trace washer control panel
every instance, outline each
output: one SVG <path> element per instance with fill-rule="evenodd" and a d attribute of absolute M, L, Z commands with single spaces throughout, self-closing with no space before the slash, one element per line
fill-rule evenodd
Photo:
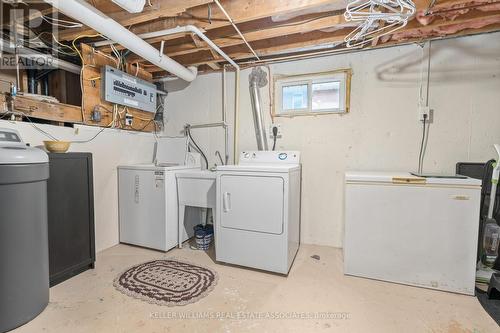
<path fill-rule="evenodd" d="M 260 163 L 269 164 L 300 164 L 300 152 L 296 151 L 245 151 L 240 154 L 239 164 L 256 164 Z"/>

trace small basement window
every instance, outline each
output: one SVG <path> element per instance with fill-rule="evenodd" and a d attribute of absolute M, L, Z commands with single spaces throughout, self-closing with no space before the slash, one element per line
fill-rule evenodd
<path fill-rule="evenodd" d="M 349 111 L 351 69 L 346 69 L 331 72 L 289 76 L 274 76 L 274 94 L 275 98 L 274 109 L 274 116 L 281 116 L 314 115 L 320 114 L 345 113 Z"/>

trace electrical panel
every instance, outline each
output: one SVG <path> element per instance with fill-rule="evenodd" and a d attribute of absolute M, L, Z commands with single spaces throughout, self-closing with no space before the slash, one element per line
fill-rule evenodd
<path fill-rule="evenodd" d="M 141 79 L 132 75 L 128 74 L 110 66 L 106 66 L 102 68 L 101 83 L 101 89 L 102 99 L 108 102 L 121 105 L 126 106 L 153 113 L 156 113 L 157 101 L 156 86 L 149 82 Z"/>

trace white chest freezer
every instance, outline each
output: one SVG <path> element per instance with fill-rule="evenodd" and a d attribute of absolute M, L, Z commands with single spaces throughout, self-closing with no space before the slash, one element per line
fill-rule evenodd
<path fill-rule="evenodd" d="M 419 178 L 406 173 L 364 172 L 347 172 L 345 190 L 345 215 L 344 270 L 345 274 L 434 289 L 474 295 L 477 244 L 478 238 L 481 182 L 475 179 L 439 178 Z"/>

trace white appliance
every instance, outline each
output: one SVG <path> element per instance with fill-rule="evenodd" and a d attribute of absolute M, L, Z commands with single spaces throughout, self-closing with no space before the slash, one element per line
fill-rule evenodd
<path fill-rule="evenodd" d="M 474 295 L 481 187 L 481 181 L 469 178 L 464 179 L 452 178 L 420 178 L 407 173 L 363 172 L 347 172 L 345 190 L 345 217 L 344 270 L 345 274 L 434 289 Z"/>
<path fill-rule="evenodd" d="M 217 172 L 216 191 L 217 195 L 216 204 L 216 224 L 215 228 L 216 248 L 216 260 L 222 262 L 275 272 L 283 274 L 288 274 L 299 247 L 300 225 L 301 179 L 300 153 L 291 151 L 275 152 L 269 151 L 241 152 L 239 165 L 217 166 Z"/>
<path fill-rule="evenodd" d="M 187 153 L 187 138 L 159 138 L 156 148 L 155 164 L 124 165 L 118 167 L 119 207 L 120 242 L 166 251 L 176 246 L 178 241 L 178 213 L 177 196 L 176 173 L 192 170 L 199 170 L 201 166 L 199 153 Z M 192 231 L 187 230 L 185 236 L 192 235 Z"/>

